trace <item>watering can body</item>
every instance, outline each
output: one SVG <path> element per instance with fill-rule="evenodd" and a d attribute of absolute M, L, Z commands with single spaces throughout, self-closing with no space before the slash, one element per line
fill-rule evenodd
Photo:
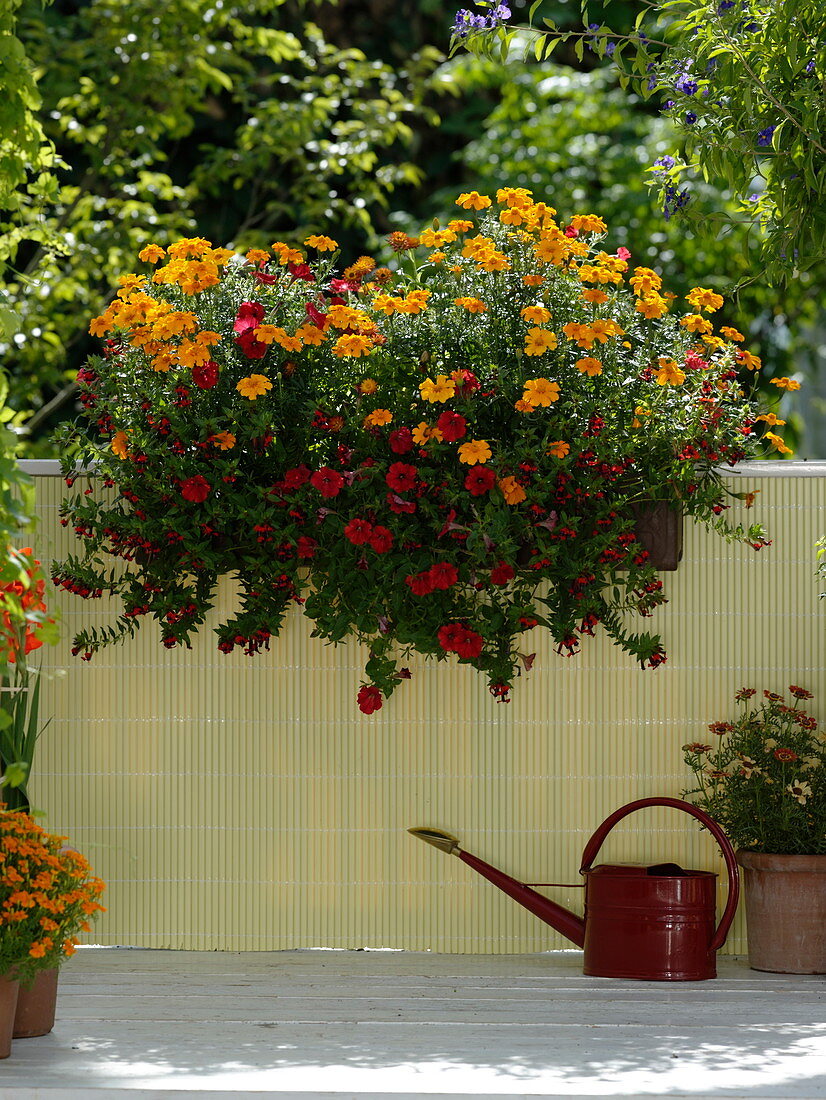
<path fill-rule="evenodd" d="M 716 977 L 716 951 L 723 944 L 736 910 L 739 893 L 739 872 L 731 844 L 719 825 L 699 808 L 674 797 L 640 799 L 616 810 L 593 834 L 584 850 L 580 872 L 585 877 L 585 912 L 582 918 L 460 848 L 457 839 L 438 830 L 414 829 L 409 831 L 460 859 L 584 950 L 583 973 L 593 976 L 645 980 L 674 981 L 704 980 Z M 651 806 L 668 806 L 682 810 L 699 820 L 719 844 L 728 872 L 728 897 L 720 923 L 716 922 L 716 874 L 706 871 L 685 870 L 675 864 L 642 865 L 630 864 L 592 864 L 612 826 L 630 813 Z"/>
<path fill-rule="evenodd" d="M 599 865 L 586 873 L 585 926 L 583 973 L 595 976 L 655 980 L 705 980 L 716 976 L 716 951 L 710 949 L 716 926 L 716 874 L 702 871 L 686 871 L 673 865 L 666 868 L 625 865 Z"/>

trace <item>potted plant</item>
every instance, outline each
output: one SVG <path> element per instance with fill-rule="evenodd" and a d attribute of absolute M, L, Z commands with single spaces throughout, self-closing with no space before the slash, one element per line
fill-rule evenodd
<path fill-rule="evenodd" d="M 714 744 L 696 742 L 683 746 L 685 760 L 694 773 L 695 786 L 683 794 L 721 823 L 738 850 L 738 862 L 743 866 L 750 966 L 754 969 L 789 973 L 826 973 L 826 742 L 816 720 L 800 705 L 813 697 L 805 688 L 790 684 L 791 704 L 778 694 L 766 690 L 760 698 L 754 688 L 743 688 L 735 695 L 742 712 L 732 721 L 713 722 L 709 727 Z"/>
<path fill-rule="evenodd" d="M 56 988 L 57 970 L 64 959 L 74 953 L 78 932 L 89 930 L 89 919 L 103 909 L 98 900 L 104 887 L 102 882 L 91 875 L 88 863 L 78 852 L 64 847 L 65 838 L 46 833 L 27 813 L 0 809 L 0 1057 L 8 1057 L 12 1029 L 17 1037 L 43 1033 L 43 1025 L 26 1020 L 18 1011 L 18 990 L 32 989 L 38 978 L 51 988 Z"/>
<path fill-rule="evenodd" d="M 483 672 L 495 697 L 506 702 L 516 677 L 532 665 L 531 629 L 548 629 L 560 654 L 570 655 L 599 627 L 643 666 L 656 667 L 667 657 L 659 636 L 632 629 L 632 616 L 647 616 L 665 600 L 662 582 L 635 531 L 639 510 L 659 505 L 758 548 L 766 543 L 761 529 L 727 522 L 731 495 L 718 470 L 771 448 L 787 453 L 773 414 L 760 412 L 743 387 L 760 360 L 742 348 L 740 332 L 711 322 L 723 299 L 708 288 L 695 287 L 680 310 L 654 270 L 633 265 L 627 249 L 608 250 L 606 224 L 593 213 L 563 219 L 523 188 L 504 187 L 492 198 L 471 191 L 458 198 L 459 217 L 418 235 L 391 234 L 392 269 L 363 256 L 340 271 L 335 240 L 315 234 L 299 249 L 282 242 L 238 256 L 197 237 L 141 251 L 146 271 L 123 276 L 117 297 L 90 328 L 107 343 L 78 375 L 85 422 L 60 434 L 69 495 L 61 521 L 76 531 L 84 548 L 55 566 L 55 582 L 86 599 L 115 594 L 124 608 L 112 627 L 80 630 L 73 647 L 84 658 L 135 631 L 145 616 L 159 621 L 164 646 L 186 646 L 205 619 L 220 575 L 233 575 L 240 592 L 238 610 L 217 627 L 218 648 L 255 654 L 279 633 L 287 607 L 298 603 L 324 640 L 358 637 L 369 649 L 358 705 L 371 714 L 405 677 L 408 652 L 458 660 Z"/>

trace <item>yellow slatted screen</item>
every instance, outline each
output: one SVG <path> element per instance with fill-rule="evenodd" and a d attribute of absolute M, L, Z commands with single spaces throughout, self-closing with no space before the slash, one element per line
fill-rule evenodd
<path fill-rule="evenodd" d="M 707 723 L 734 715 L 733 693 L 743 685 L 780 691 L 796 682 L 816 692 L 815 714 L 826 715 L 825 607 L 818 602 L 814 547 L 826 520 L 826 464 L 759 464 L 731 479 L 732 488 L 761 490 L 750 516 L 767 524 L 774 546 L 758 554 L 689 526 L 681 569 L 664 577 L 670 602 L 653 616 L 650 627 L 663 632 L 670 658 L 662 669 L 643 671 L 602 639 L 586 640 L 580 655 L 566 660 L 535 632 L 536 666 L 518 682 L 509 706 L 491 700 L 481 676 L 469 669 L 423 661 L 379 714 L 364 718 L 355 703 L 363 655 L 355 644 L 335 648 L 310 638 L 309 624 L 296 612 L 270 653 L 253 658 L 219 653 L 208 630 L 190 653 L 163 650 L 154 623 L 146 622 L 135 641 L 102 652 L 89 665 L 69 656 L 69 639 L 81 622 L 108 621 L 101 603 L 58 596 L 66 639 L 43 660 L 52 677 L 44 687 L 41 712 L 54 718 L 39 748 L 32 796 L 52 829 L 69 835 L 108 883 L 108 912 L 95 927 L 93 942 L 192 949 L 391 948 L 463 952 L 524 952 L 565 947 L 565 940 L 457 861 L 407 835 L 410 825 L 432 825 L 459 835 L 465 848 L 524 881 L 575 883 L 585 839 L 612 809 L 641 796 L 679 793 L 687 778 L 679 746 L 707 737 Z M 689 818 L 670 810 L 648 810 L 621 823 L 603 852 L 610 860 L 675 860 L 691 867 L 724 870 L 712 843 Z M 36 483 L 41 523 L 35 545 L 43 561 L 77 546 L 73 534 L 57 525 L 63 482 L 56 476 L 39 476 Z M 547 891 L 571 909 L 581 906 L 582 891 L 572 887 Z M 725 950 L 745 952 L 741 915 Z"/>

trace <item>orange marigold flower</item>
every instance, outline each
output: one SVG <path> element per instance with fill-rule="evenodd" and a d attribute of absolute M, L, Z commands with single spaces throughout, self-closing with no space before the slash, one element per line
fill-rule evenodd
<path fill-rule="evenodd" d="M 498 480 L 498 485 L 508 505 L 515 505 L 522 502 L 526 499 L 526 494 L 524 490 L 514 477 L 509 475 Z"/>
<path fill-rule="evenodd" d="M 245 258 L 252 264 L 263 264 L 269 261 L 270 257 L 270 253 L 268 251 L 260 249 L 251 249 L 245 254 Z"/>
<path fill-rule="evenodd" d="M 588 214 L 584 215 L 574 215 L 571 219 L 571 223 L 572 227 L 580 232 L 589 233 L 603 233 L 607 231 L 607 226 L 603 219 L 593 214 Z"/>
<path fill-rule="evenodd" d="M 800 390 L 800 383 L 787 377 L 781 377 L 770 379 L 771 384 L 775 384 L 778 388 L 790 391 Z"/>
<path fill-rule="evenodd" d="M 221 450 L 231 450 L 235 445 L 237 440 L 235 435 L 228 431 L 221 431 L 210 436 L 208 441 Z"/>
<path fill-rule="evenodd" d="M 695 313 L 683 317 L 680 321 L 681 325 L 691 332 L 698 332 L 704 334 L 711 334 L 712 330 L 712 324 L 700 315 Z"/>
<path fill-rule="evenodd" d="M 591 304 L 602 304 L 608 301 L 608 294 L 600 289 L 594 288 L 586 288 L 582 290 L 580 297 L 584 301 Z"/>
<path fill-rule="evenodd" d="M 542 325 L 551 319 L 551 312 L 544 306 L 535 305 L 525 307 L 521 310 L 520 315 L 522 319 L 528 323 L 536 325 Z"/>
<path fill-rule="evenodd" d="M 241 379 L 236 386 L 236 390 L 243 396 L 252 401 L 265 394 L 268 390 L 272 389 L 272 383 L 266 376 L 259 374 L 253 374 L 249 376 Z"/>
<path fill-rule="evenodd" d="M 603 369 L 603 365 L 601 361 L 593 357 L 585 357 L 576 361 L 575 366 L 578 371 L 593 377 L 601 374 Z"/>
<path fill-rule="evenodd" d="M 419 391 L 422 398 L 431 403 L 444 402 L 455 396 L 456 384 L 450 377 L 439 374 L 435 381 L 428 376 L 419 386 Z"/>
<path fill-rule="evenodd" d="M 744 335 L 734 328 L 730 326 L 722 326 L 720 330 L 721 334 L 728 340 L 734 342 L 740 342 L 745 339 Z"/>
<path fill-rule="evenodd" d="M 365 395 L 373 393 L 378 389 L 378 384 L 374 378 L 364 378 L 356 387 L 360 393 Z"/>
<path fill-rule="evenodd" d="M 328 236 L 320 235 L 312 235 L 304 240 L 305 246 L 313 248 L 320 252 L 334 251 L 339 247 L 337 242 Z"/>
<path fill-rule="evenodd" d="M 454 299 L 454 304 L 465 309 L 470 313 L 482 313 L 487 311 L 488 307 L 484 302 L 477 298 L 471 297 L 462 297 Z"/>
<path fill-rule="evenodd" d="M 521 398 L 516 401 L 514 406 L 516 410 L 522 413 L 529 413 L 533 411 L 535 406 L 523 398 Z"/>
<path fill-rule="evenodd" d="M 413 440 L 417 445 L 422 446 L 430 440 L 434 440 L 437 442 L 443 442 L 443 437 L 442 432 L 435 426 L 432 427 L 425 422 L 420 422 L 412 432 L 412 436 Z"/>
<path fill-rule="evenodd" d="M 491 458 L 492 454 L 491 448 L 487 442 L 483 440 L 472 440 L 461 445 L 458 450 L 459 461 L 463 463 L 471 465 L 477 464 L 483 464 Z"/>
<path fill-rule="evenodd" d="M 524 390 L 522 398 L 533 407 L 547 407 L 559 400 L 560 389 L 559 384 L 544 378 L 528 379 L 524 384 Z"/>
<path fill-rule="evenodd" d="M 375 345 L 368 337 L 357 334 L 344 334 L 339 336 L 332 350 L 337 357 L 359 357 L 369 355 L 374 349 Z"/>
<path fill-rule="evenodd" d="M 119 459 L 123 460 L 127 458 L 129 453 L 127 432 L 121 431 L 117 431 L 111 440 L 110 447 L 113 452 Z"/>
<path fill-rule="evenodd" d="M 473 209 L 479 211 L 491 206 L 491 200 L 488 196 L 482 195 L 475 190 L 467 193 L 461 193 L 455 204 L 464 209 Z"/>
<path fill-rule="evenodd" d="M 539 356 L 544 355 L 546 351 L 555 349 L 558 344 L 558 339 L 555 332 L 537 327 L 533 327 L 526 332 L 524 352 L 528 356 Z"/>
<path fill-rule="evenodd" d="M 522 277 L 523 285 L 535 287 L 540 286 L 545 282 L 545 277 L 539 274 L 527 275 Z"/>
<path fill-rule="evenodd" d="M 697 310 L 701 309 L 707 312 L 714 312 L 720 308 L 723 304 L 724 300 L 722 296 L 708 289 L 699 287 L 695 287 L 686 296 L 686 300 Z"/>
<path fill-rule="evenodd" d="M 364 418 L 364 426 L 381 426 L 390 423 L 393 419 L 393 415 L 389 410 L 383 409 L 375 409 Z"/>
<path fill-rule="evenodd" d="M 553 442 L 548 445 L 546 453 L 554 457 L 561 459 L 567 456 L 570 450 L 570 445 L 565 441 L 559 440 Z"/>
<path fill-rule="evenodd" d="M 165 249 L 156 244 L 150 244 L 145 247 L 139 252 L 138 257 L 141 261 L 154 263 L 158 261 L 166 255 Z"/>
<path fill-rule="evenodd" d="M 635 306 L 635 310 L 647 319 L 654 319 L 662 317 L 668 312 L 668 304 L 666 300 L 658 295 L 651 294 L 647 296 L 639 298 Z"/>

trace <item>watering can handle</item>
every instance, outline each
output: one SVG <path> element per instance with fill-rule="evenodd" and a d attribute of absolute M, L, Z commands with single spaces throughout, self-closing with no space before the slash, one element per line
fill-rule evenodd
<path fill-rule="evenodd" d="M 708 949 L 715 952 L 724 943 L 735 913 L 739 897 L 739 872 L 734 851 L 728 838 L 718 823 L 701 809 L 683 800 L 671 797 L 650 797 L 634 801 L 615 811 L 597 828 L 585 847 L 580 873 L 589 871 L 600 848 L 610 830 L 624 817 L 637 810 L 652 806 L 669 806 L 684 811 L 702 823 L 717 841 L 726 863 L 729 891 L 725 909 Z"/>

